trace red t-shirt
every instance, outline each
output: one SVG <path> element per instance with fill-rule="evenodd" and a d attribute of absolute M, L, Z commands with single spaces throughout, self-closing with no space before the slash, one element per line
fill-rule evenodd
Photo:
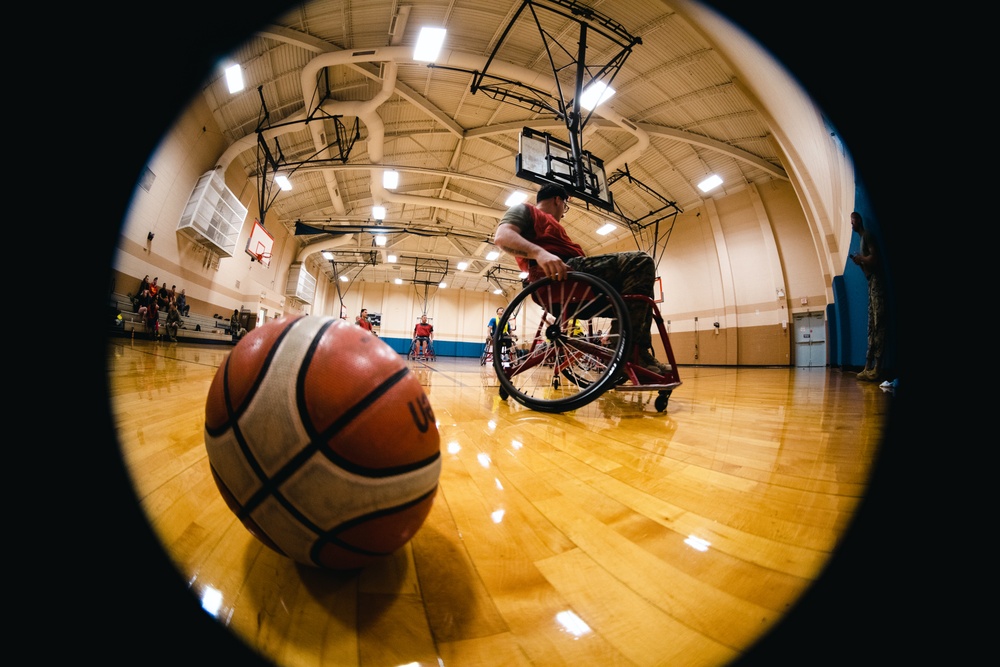
<path fill-rule="evenodd" d="M 585 256 L 582 247 L 571 239 L 565 229 L 557 219 L 534 206 L 526 203 L 511 208 L 505 213 L 500 222 L 514 225 L 520 230 L 523 237 L 564 260 L 574 257 Z M 529 281 L 534 281 L 545 276 L 537 266 L 534 260 L 522 257 L 515 257 L 518 267 L 529 274 Z"/>
<path fill-rule="evenodd" d="M 429 337 L 433 331 L 433 326 L 429 323 L 417 323 L 415 327 L 414 333 L 415 337 Z"/>

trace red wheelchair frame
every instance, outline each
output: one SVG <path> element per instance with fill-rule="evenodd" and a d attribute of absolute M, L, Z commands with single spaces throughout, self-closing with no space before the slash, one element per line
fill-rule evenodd
<path fill-rule="evenodd" d="M 528 284 L 512 301 L 497 328 L 502 327 L 528 298 L 543 310 L 534 337 L 529 339 L 528 349 L 517 352 L 508 361 L 500 363 L 495 349 L 494 365 L 500 385 L 501 399 L 511 397 L 530 408 L 546 412 L 560 412 L 581 407 L 606 391 L 658 391 L 655 408 L 662 413 L 673 389 L 681 384 L 675 359 L 659 308 L 653 299 L 644 295 L 620 295 L 603 280 L 585 273 L 573 272 L 563 282 L 544 278 Z M 638 361 L 639 351 L 634 344 L 625 303 L 634 301 L 648 303 L 664 348 L 669 372 L 662 374 L 645 368 Z M 594 320 L 599 317 L 618 323 L 611 346 L 603 345 L 594 330 Z M 540 367 L 551 367 L 547 388 L 542 388 Z M 579 320 L 587 320 L 587 330 L 580 335 L 571 334 Z M 560 397 L 554 398 L 545 395 L 548 388 Z M 564 379 L 572 384 L 563 388 Z"/>

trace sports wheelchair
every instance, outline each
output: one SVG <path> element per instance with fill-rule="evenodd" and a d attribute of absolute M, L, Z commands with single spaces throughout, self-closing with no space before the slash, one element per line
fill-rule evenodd
<path fill-rule="evenodd" d="M 407 354 L 407 360 L 415 360 L 436 361 L 436 355 L 434 351 L 434 347 L 433 340 L 429 340 L 427 344 L 427 354 L 422 356 L 419 352 L 419 344 L 415 336 L 411 341 L 411 345 Z"/>
<path fill-rule="evenodd" d="M 533 281 L 517 294 L 505 310 L 495 331 L 502 331 L 510 318 L 517 318 L 524 307 L 525 332 L 535 331 L 533 335 L 527 334 L 518 353 L 513 355 L 503 355 L 502 342 L 496 335 L 493 340 L 493 363 L 500 386 L 500 397 L 505 400 L 510 397 L 525 406 L 540 412 L 558 413 L 579 408 L 591 402 L 607 391 L 657 391 L 655 410 L 664 411 L 672 391 L 681 384 L 673 354 L 659 309 L 651 298 L 643 295 L 621 295 L 604 280 L 583 272 L 570 272 L 562 282 L 547 277 Z M 626 301 L 644 301 L 648 303 L 665 349 L 669 371 L 663 374 L 649 370 L 638 363 L 638 354 L 626 305 Z"/>

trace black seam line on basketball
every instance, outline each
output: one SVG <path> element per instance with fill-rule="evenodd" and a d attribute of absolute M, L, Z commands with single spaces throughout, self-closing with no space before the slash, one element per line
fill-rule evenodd
<path fill-rule="evenodd" d="M 232 409 L 229 387 L 229 363 L 227 358 L 224 373 L 224 388 L 225 403 L 234 437 L 245 459 L 262 485 L 260 490 L 251 497 L 241 508 L 238 517 L 242 520 L 248 516 L 263 500 L 269 492 L 269 480 L 263 468 L 251 449 L 240 427 L 238 417 Z M 290 323 L 278 337 L 275 343 L 269 351 L 262 368 L 269 368 L 274 356 L 284 339 L 295 325 L 303 320 L 300 318 Z M 254 395 L 262 383 L 262 379 L 267 373 L 262 373 L 255 381 L 244 402 L 244 406 L 250 404 Z"/>
<path fill-rule="evenodd" d="M 250 448 L 239 424 L 238 414 L 232 409 L 231 393 L 229 387 L 229 359 L 227 358 L 224 369 L 223 388 L 228 419 L 227 426 L 231 429 L 239 447 L 245 459 L 262 485 L 261 489 L 253 495 L 241 506 L 238 516 L 241 520 L 247 517 L 260 503 L 267 494 L 269 480 L 258 460 Z M 302 317 L 290 322 L 278 337 L 267 354 L 262 368 L 268 368 L 283 340 L 296 325 L 301 322 Z M 258 390 L 266 373 L 256 379 L 244 401 L 244 408 L 252 402 L 252 398 Z"/>
<path fill-rule="evenodd" d="M 308 449 L 320 452 L 330 460 L 345 470 L 358 475 L 375 478 L 389 477 L 417 469 L 433 461 L 441 455 L 439 451 L 430 457 L 414 463 L 386 468 L 373 468 L 359 465 L 339 455 L 330 448 L 325 446 L 335 435 L 363 413 L 397 383 L 410 373 L 409 368 L 404 367 L 388 378 L 345 412 L 321 433 L 315 433 Z M 311 431 L 311 423 L 307 423 L 306 428 Z M 304 405 L 300 409 L 305 410 Z M 304 424 L 308 420 L 302 420 Z"/>
<path fill-rule="evenodd" d="M 436 493 L 438 485 L 435 485 L 431 490 L 412 500 L 397 506 L 380 510 L 354 518 L 337 526 L 331 530 L 319 533 L 316 541 L 310 551 L 310 556 L 314 563 L 320 564 L 318 557 L 323 546 L 328 543 L 333 544 L 343 549 L 357 554 L 371 556 L 381 556 L 388 555 L 392 552 L 382 552 L 367 550 L 345 542 L 336 536 L 355 526 L 379 517 L 398 513 L 421 503 Z"/>
<path fill-rule="evenodd" d="M 262 485 L 241 508 L 247 516 L 271 496 L 299 520 L 315 532 L 319 532 L 319 528 L 307 520 L 280 492 L 281 485 L 300 469 L 313 456 L 324 449 L 319 440 L 321 436 L 312 425 L 311 419 L 299 418 L 311 440 L 301 450 L 281 467 L 275 474 L 268 478 L 259 469 L 252 457 L 246 452 Z M 305 377 L 317 347 L 327 329 L 338 320 L 331 320 L 320 326 L 304 354 L 296 380 L 296 404 L 300 415 L 305 415 L 307 411 L 304 398 Z"/>
<path fill-rule="evenodd" d="M 224 402 L 227 414 L 227 420 L 219 427 L 212 430 L 206 426 L 207 433 L 213 437 L 221 434 L 232 425 L 236 431 L 239 415 L 248 407 L 263 381 L 266 372 L 258 376 L 246 396 L 241 411 L 233 411 L 229 379 L 229 357 L 225 362 L 223 389 L 224 393 Z M 289 333 L 303 318 L 291 321 L 278 337 L 265 358 L 262 368 L 268 369 L 283 340 Z"/>

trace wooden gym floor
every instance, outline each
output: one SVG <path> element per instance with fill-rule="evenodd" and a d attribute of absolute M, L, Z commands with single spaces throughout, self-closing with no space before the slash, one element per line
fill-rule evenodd
<path fill-rule="evenodd" d="M 681 381 L 663 414 L 653 408 L 655 393 L 609 392 L 579 410 L 559 415 L 540 414 L 499 396 L 493 370 L 477 360 L 440 357 L 435 362 L 407 362 L 427 391 L 439 425 L 444 466 L 432 513 L 412 541 L 392 557 L 359 573 L 324 572 L 300 566 L 266 548 L 252 537 L 225 505 L 210 476 L 203 435 L 205 397 L 212 377 L 231 348 L 125 339 L 108 341 L 110 410 L 124 461 L 142 512 L 179 575 L 177 588 L 187 587 L 227 633 L 277 665 L 444 666 L 593 665 L 724 665 L 741 657 L 790 610 L 826 566 L 865 495 L 893 395 L 838 369 L 680 367 Z"/>

